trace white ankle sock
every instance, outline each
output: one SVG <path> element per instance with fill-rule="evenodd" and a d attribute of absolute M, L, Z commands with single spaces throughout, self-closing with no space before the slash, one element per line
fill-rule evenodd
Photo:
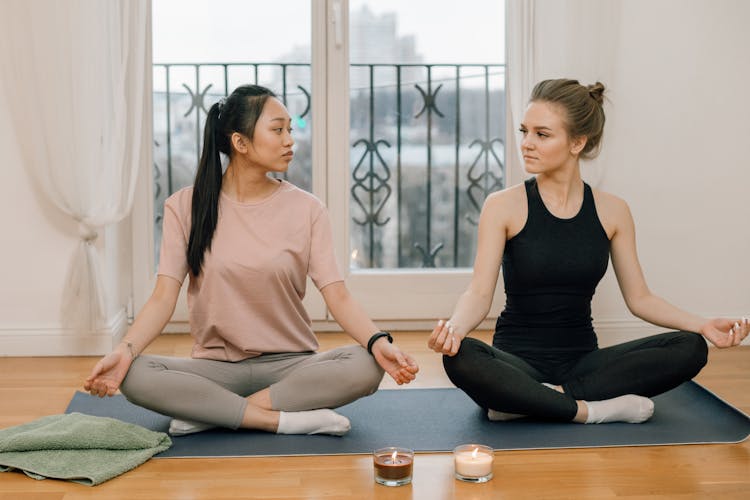
<path fill-rule="evenodd" d="M 518 419 L 526 416 L 521 414 L 508 413 L 495 410 L 489 409 L 487 415 L 488 419 L 491 421 L 508 421 Z"/>
<path fill-rule="evenodd" d="M 291 412 L 280 411 L 279 422 L 277 432 L 279 434 L 329 434 L 339 436 L 346 434 L 351 429 L 351 424 L 347 418 L 329 409 L 319 409 L 307 411 Z"/>
<path fill-rule="evenodd" d="M 176 419 L 171 419 L 169 429 L 169 434 L 176 436 L 186 435 L 203 431 L 216 427 L 215 425 L 200 422 Z"/>
<path fill-rule="evenodd" d="M 654 409 L 654 402 L 648 398 L 630 394 L 610 399 L 598 401 L 583 401 L 588 410 L 587 424 L 594 423 L 622 422 L 633 423 L 641 423 L 647 420 L 652 416 Z"/>

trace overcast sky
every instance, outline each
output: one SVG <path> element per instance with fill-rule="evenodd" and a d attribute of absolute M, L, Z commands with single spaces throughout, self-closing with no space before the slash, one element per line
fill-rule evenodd
<path fill-rule="evenodd" d="M 233 62 L 246 61 L 269 62 L 296 46 L 310 45 L 310 0 L 187 0 L 153 0 L 153 40 L 154 62 Z M 396 12 L 398 16 L 398 36 L 415 35 L 417 40 L 417 51 L 424 56 L 424 62 L 457 63 L 504 63 L 504 2 L 496 0 L 351 0 L 351 11 L 357 10 L 366 3 L 374 13 Z"/>

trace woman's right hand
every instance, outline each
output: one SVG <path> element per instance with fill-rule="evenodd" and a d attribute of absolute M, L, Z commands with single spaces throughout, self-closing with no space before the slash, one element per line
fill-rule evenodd
<path fill-rule="evenodd" d="M 699 332 L 715 346 L 719 348 L 723 348 L 732 347 L 740 344 L 746 337 L 750 335 L 750 319 L 744 317 L 740 319 L 715 318 L 708 321 L 700 327 Z"/>
<path fill-rule="evenodd" d="M 132 363 L 133 359 L 125 344 L 120 344 L 110 353 L 97 362 L 88 378 L 84 381 L 84 389 L 92 395 L 101 397 L 108 396 L 112 396 L 116 393 L 125 377 Z"/>
<path fill-rule="evenodd" d="M 448 321 L 439 320 L 436 326 L 432 332 L 428 340 L 428 347 L 434 351 L 449 356 L 453 356 L 457 354 L 463 337 L 456 332 L 454 326 Z"/>

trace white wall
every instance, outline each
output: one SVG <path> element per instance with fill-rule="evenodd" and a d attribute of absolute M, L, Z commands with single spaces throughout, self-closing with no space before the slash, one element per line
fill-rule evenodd
<path fill-rule="evenodd" d="M 540 42 L 537 72 L 540 78 L 573 76 L 589 82 L 598 76 L 586 71 L 592 58 L 612 78 L 604 152 L 599 162 L 587 168 L 586 177 L 601 188 L 627 199 L 636 221 L 641 262 L 652 289 L 680 306 L 705 315 L 738 315 L 750 313 L 750 197 L 750 166 L 744 150 L 750 105 L 748 94 L 750 37 L 743 26 L 750 17 L 750 3 L 739 0 L 629 0 L 596 7 L 600 0 L 589 0 L 588 17 L 557 16 L 562 1 L 540 0 L 537 4 L 538 30 L 545 30 Z M 103 352 L 124 328 L 124 310 L 131 284 L 130 230 L 127 222 L 105 231 L 98 243 L 108 288 L 107 321 L 100 332 L 81 338 L 61 329 L 59 310 L 66 271 L 76 240 L 77 227 L 37 195 L 23 166 L 6 112 L 0 114 L 0 151 L 4 152 L 0 172 L 0 263 L 0 355 L 77 354 Z M 603 345 L 642 334 L 650 329 L 632 317 L 625 308 L 610 270 L 599 288 L 593 309 Z M 575 41 L 554 36 L 561 23 L 571 23 L 579 30 L 591 25 L 590 42 L 582 47 Z M 611 59 L 602 56 L 602 49 L 615 52 Z M 6 109 L 5 96 L 0 95 L 0 110 Z M 591 18 L 605 19 L 604 23 L 591 23 Z"/>
<path fill-rule="evenodd" d="M 739 0 L 631 0 L 614 2 L 541 0 L 537 4 L 537 27 L 541 30 L 536 69 L 538 78 L 575 77 L 588 84 L 599 78 L 609 87 L 604 147 L 601 157 L 592 165 L 584 167 L 586 178 L 598 187 L 628 200 L 635 221 L 641 263 L 651 289 L 679 306 L 698 314 L 735 316 L 750 314 L 750 196 L 750 164 L 744 150 L 750 106 L 750 59 L 747 54 L 750 38 L 746 25 L 750 15 L 750 2 Z M 602 345 L 658 329 L 634 319 L 625 308 L 611 268 L 595 296 L 594 310 Z M 571 20 L 570 5 L 576 3 L 584 12 L 574 22 L 574 35 L 555 36 L 562 19 Z M 609 22 L 591 26 L 592 13 Z"/>
<path fill-rule="evenodd" d="M 631 202 L 631 209 L 637 224 L 642 265 L 652 288 L 677 303 L 698 313 L 716 315 L 750 313 L 750 190 L 750 164 L 743 152 L 747 139 L 747 122 L 750 109 L 750 60 L 747 53 L 750 41 L 746 23 L 750 18 L 750 3 L 742 1 L 672 1 L 654 2 L 623 2 L 621 41 L 617 67 L 619 88 L 613 90 L 614 131 L 620 140 L 612 141 L 611 166 L 607 171 L 601 187 L 615 191 Z"/>

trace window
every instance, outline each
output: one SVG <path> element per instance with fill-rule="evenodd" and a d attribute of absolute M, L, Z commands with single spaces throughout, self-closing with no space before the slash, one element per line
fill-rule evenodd
<path fill-rule="evenodd" d="M 471 267 L 474 258 L 478 215 L 486 195 L 504 186 L 504 75 L 503 2 L 474 1 L 462 2 L 459 10 L 454 2 L 352 0 L 350 4 L 350 123 L 351 161 L 350 197 L 352 268 L 392 268 Z"/>
<path fill-rule="evenodd" d="M 298 152 L 286 178 L 297 185 L 311 191 L 327 203 L 333 223 L 338 254 L 350 287 L 376 318 L 428 318 L 451 305 L 468 279 L 475 251 L 477 218 L 487 194 L 505 186 L 505 104 L 504 3 L 490 0 L 464 0 L 458 10 L 454 2 L 376 0 L 290 1 L 277 4 L 248 0 L 195 1 L 153 0 L 154 66 L 153 266 L 157 264 L 163 202 L 172 192 L 191 184 L 200 153 L 204 120 L 209 106 L 242 83 L 260 83 L 279 93 L 293 117 Z M 412 300 L 424 289 L 444 289 L 442 299 L 420 297 L 424 307 Z M 393 289 L 411 297 L 400 313 Z"/>

